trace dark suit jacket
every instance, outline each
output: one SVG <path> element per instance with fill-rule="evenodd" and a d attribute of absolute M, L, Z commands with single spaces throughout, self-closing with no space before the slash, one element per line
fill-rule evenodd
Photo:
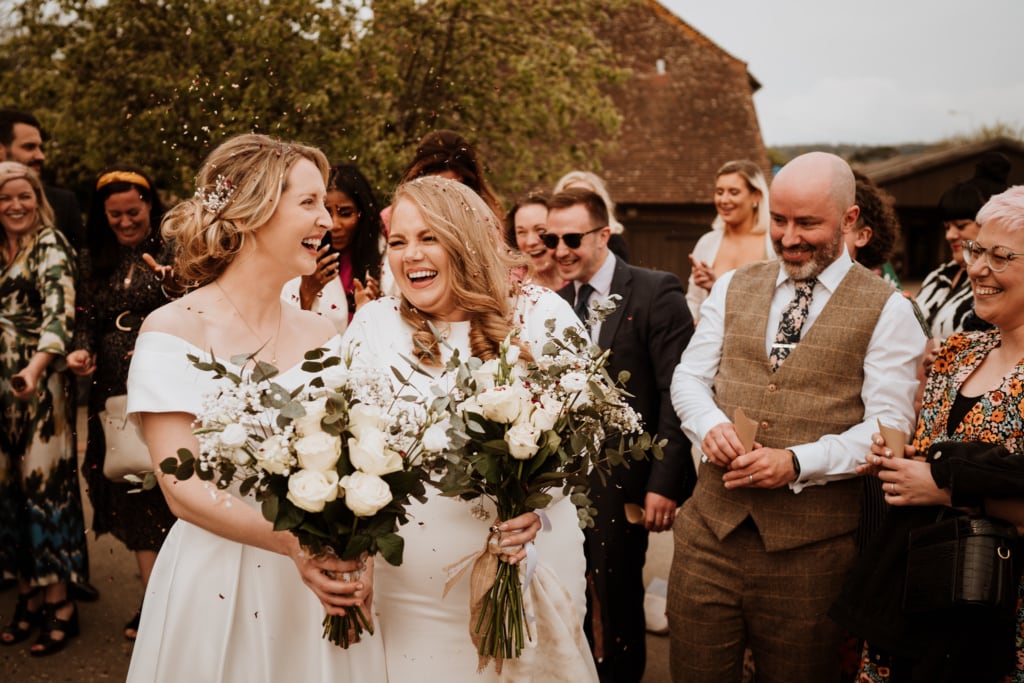
<path fill-rule="evenodd" d="M 616 310 L 602 322 L 598 342 L 601 347 L 611 350 L 608 371 L 614 379 L 623 369 L 631 373 L 625 389 L 633 395 L 628 402 L 642 415 L 645 430 L 668 440 L 662 460 L 648 459 L 642 462 L 631 462 L 629 468 L 614 468 L 612 481 L 624 485 L 627 500 L 642 505 L 647 491 L 673 498 L 680 504 L 692 493 L 696 479 L 689 441 L 684 435 L 670 399 L 670 386 L 674 370 L 694 330 L 694 326 L 680 281 L 674 274 L 639 268 L 617 259 L 610 292 L 622 297 Z M 558 292 L 572 304 L 575 297 L 575 289 L 571 283 Z"/>
<path fill-rule="evenodd" d="M 44 185 L 44 194 L 54 211 L 56 228 L 62 232 L 76 251 L 80 251 L 84 242 L 84 232 L 82 214 L 76 197 L 73 192 L 48 185 Z"/>

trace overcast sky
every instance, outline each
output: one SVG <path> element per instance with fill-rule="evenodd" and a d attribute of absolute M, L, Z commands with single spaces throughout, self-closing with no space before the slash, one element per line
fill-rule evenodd
<path fill-rule="evenodd" d="M 741 61 L 763 86 L 754 98 L 764 140 L 770 146 L 804 143 L 849 143 L 880 144 L 936 141 L 1000 122 L 1024 132 L 1024 0 L 735 0 L 660 0 L 666 7 Z"/>

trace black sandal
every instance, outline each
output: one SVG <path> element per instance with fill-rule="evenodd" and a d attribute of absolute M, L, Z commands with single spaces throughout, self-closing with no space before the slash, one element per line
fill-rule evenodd
<path fill-rule="evenodd" d="M 133 642 L 136 640 L 140 624 L 141 614 L 141 607 L 124 626 L 124 634 L 126 639 Z"/>
<path fill-rule="evenodd" d="M 68 605 L 75 605 L 68 598 L 55 603 L 44 603 L 44 610 L 46 615 L 41 632 L 33 648 L 37 645 L 42 647 L 38 649 L 30 649 L 30 655 L 38 657 L 47 656 L 54 654 L 64 649 L 72 638 L 77 637 L 80 631 L 77 605 L 69 619 L 62 619 L 57 616 L 57 611 Z M 54 633 L 62 634 L 59 638 L 53 638 Z"/>
<path fill-rule="evenodd" d="M 19 594 L 12 619 L 9 625 L 4 628 L 0 637 L 0 645 L 14 645 L 27 639 L 32 633 L 34 629 L 42 623 L 44 612 L 42 605 L 34 611 L 29 608 L 30 601 L 39 595 L 43 588 L 37 586 L 25 593 Z"/>

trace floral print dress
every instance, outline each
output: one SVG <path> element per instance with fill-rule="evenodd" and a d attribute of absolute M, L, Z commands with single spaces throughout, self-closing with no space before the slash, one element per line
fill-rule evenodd
<path fill-rule="evenodd" d="M 6 578 L 19 577 L 34 586 L 83 579 L 85 538 L 71 420 L 67 412 L 67 395 L 62 367 L 74 320 L 75 291 L 74 286 L 75 265 L 73 251 L 62 234 L 46 226 L 27 239 L 11 261 L 0 269 L 0 404 L 4 410 L 0 426 L 0 573 Z M 38 351 L 57 355 L 40 377 L 36 395 L 28 400 L 14 399 L 11 380 Z"/>
<path fill-rule="evenodd" d="M 1024 359 L 1020 360 L 997 388 L 982 395 L 966 414 L 955 430 L 949 431 L 947 423 L 951 409 L 964 382 L 981 364 L 991 351 L 1000 345 L 1001 336 L 998 330 L 955 334 L 948 338 L 935 361 L 924 394 L 922 406 L 913 443 L 919 453 L 925 453 L 935 441 L 978 441 L 1003 445 L 1011 453 L 1024 455 Z M 1018 587 L 1018 604 L 1016 624 L 1016 669 L 1006 680 L 1015 683 L 1024 683 L 1024 583 Z M 864 656 L 858 683 L 889 683 L 891 670 L 885 664 Z"/>

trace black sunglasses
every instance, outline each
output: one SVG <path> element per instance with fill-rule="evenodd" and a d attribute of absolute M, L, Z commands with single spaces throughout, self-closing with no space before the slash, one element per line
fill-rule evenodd
<path fill-rule="evenodd" d="M 568 233 L 560 236 L 552 233 L 545 233 L 540 235 L 540 238 L 545 247 L 553 250 L 557 248 L 560 240 L 565 243 L 566 247 L 570 249 L 575 249 L 579 248 L 583 237 L 598 231 L 602 230 L 604 226 L 582 233 Z"/>

